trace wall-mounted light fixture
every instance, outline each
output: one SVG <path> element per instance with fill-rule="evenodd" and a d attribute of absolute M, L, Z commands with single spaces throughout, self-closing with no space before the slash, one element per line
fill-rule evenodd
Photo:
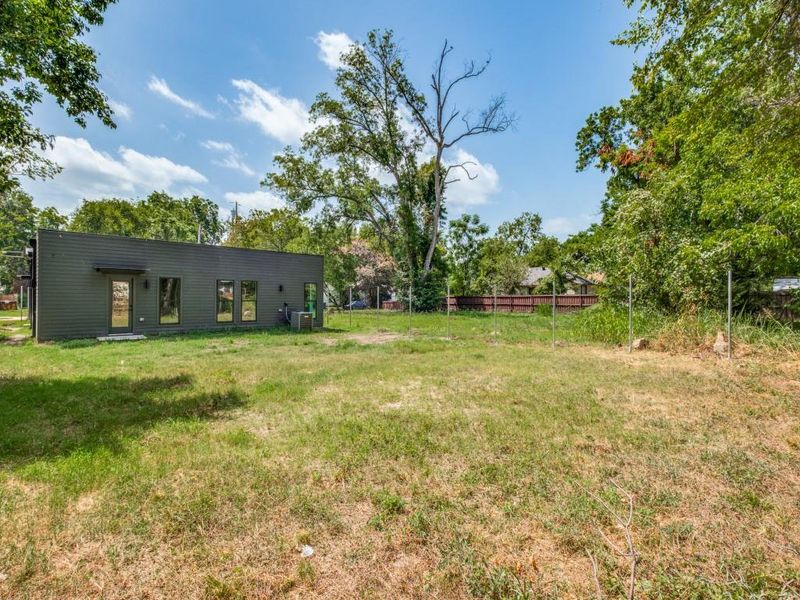
<path fill-rule="evenodd" d="M 144 279 L 144 287 L 145 289 L 149 289 L 149 281 L 148 279 Z"/>
<path fill-rule="evenodd" d="M 279 292 L 283 292 L 283 285 L 281 284 L 279 284 Z"/>

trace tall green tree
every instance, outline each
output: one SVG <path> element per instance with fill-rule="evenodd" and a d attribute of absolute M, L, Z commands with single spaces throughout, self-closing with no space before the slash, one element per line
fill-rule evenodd
<path fill-rule="evenodd" d="M 514 250 L 518 256 L 523 256 L 530 253 L 543 236 L 542 229 L 542 220 L 540 215 L 524 211 L 521 215 L 513 219 L 498 226 L 496 235 L 506 242 L 513 246 Z"/>
<path fill-rule="evenodd" d="M 594 165 L 610 174 L 597 250 L 611 291 L 621 295 L 628 273 L 635 273 L 638 295 L 651 303 L 674 309 L 691 310 L 699 306 L 721 306 L 724 302 L 724 272 L 730 267 L 734 272 L 739 305 L 746 308 L 773 276 L 800 272 L 800 146 L 796 142 L 800 124 L 800 64 L 797 58 L 800 47 L 800 14 L 796 3 L 783 0 L 649 0 L 641 2 L 627 1 L 628 6 L 639 6 L 640 16 L 616 42 L 646 50 L 645 60 L 632 72 L 633 94 L 614 107 L 606 107 L 589 116 L 577 139 L 579 170 Z"/>
<path fill-rule="evenodd" d="M 232 222 L 226 240 L 226 245 L 249 248 L 256 248 L 284 252 L 308 252 L 310 231 L 309 227 L 301 215 L 295 211 L 284 208 L 265 210 L 253 210 L 245 217 L 240 218 Z"/>
<path fill-rule="evenodd" d="M 478 275 L 475 285 L 477 293 L 487 295 L 493 294 L 496 290 L 497 294 L 512 294 L 519 293 L 521 284 L 526 273 L 528 265 L 525 257 L 517 254 L 515 246 L 496 234 L 481 244 L 478 260 Z"/>
<path fill-rule="evenodd" d="M 69 224 L 69 229 L 75 231 L 175 241 L 197 242 L 199 229 L 201 243 L 216 244 L 220 243 L 224 232 L 224 225 L 219 217 L 217 205 L 210 200 L 196 196 L 185 198 L 174 198 L 163 192 L 153 192 L 146 199 L 135 201 L 115 198 L 88 201 L 84 200 L 76 210 Z"/>
<path fill-rule="evenodd" d="M 243 248 L 260 248 L 264 250 L 274 250 L 278 252 L 308 252 L 310 230 L 303 217 L 296 212 L 287 208 L 274 208 L 270 210 L 252 210 L 247 216 L 232 221 L 225 242 L 226 246 L 237 246 Z"/>
<path fill-rule="evenodd" d="M 352 221 L 340 219 L 336 213 L 329 208 L 325 208 L 309 222 L 310 232 L 307 252 L 319 254 L 324 256 L 324 282 L 326 298 L 329 302 L 338 307 L 342 307 L 347 302 L 349 286 L 354 285 L 356 280 L 356 261 L 354 256 L 346 251 L 348 246 L 357 235 L 356 227 Z"/>
<path fill-rule="evenodd" d="M 32 197 L 20 189 L 10 189 L 0 193 L 0 252 L 7 252 L 12 253 L 16 256 L 5 256 L 0 253 L 0 289 L 7 289 L 17 275 L 28 272 L 28 266 L 25 258 L 19 256 L 30 243 L 30 239 L 34 237 L 37 229 L 41 228 L 54 229 L 62 229 L 66 224 L 66 217 L 59 214 L 55 208 L 49 207 L 40 210 L 34 206 Z"/>
<path fill-rule="evenodd" d="M 371 31 L 363 44 L 355 45 L 342 57 L 343 67 L 338 70 L 336 79 L 337 95 L 320 94 L 311 108 L 312 130 L 304 136 L 298 149 L 289 148 L 275 159 L 277 170 L 267 174 L 264 183 L 283 195 L 292 207 L 304 213 L 321 203 L 329 206 L 330 214 L 345 222 L 368 225 L 374 232 L 381 250 L 392 255 L 398 267 L 398 288 L 404 290 L 413 284 L 416 309 L 439 307 L 443 287 L 443 260 L 439 234 L 440 224 L 446 217 L 445 188 L 455 170 L 470 178 L 469 164 L 445 165 L 443 152 L 465 138 L 504 129 L 511 122 L 503 110 L 504 100 L 498 99 L 473 122 L 467 120 L 467 129 L 451 137 L 450 125 L 463 114 L 447 103 L 453 99 L 450 93 L 460 83 L 479 76 L 486 67 L 470 65 L 462 75 L 451 80 L 445 80 L 444 65 L 451 48 L 446 45 L 434 77 L 434 106 L 429 110 L 425 97 L 411 83 L 405 72 L 402 52 L 395 42 L 391 31 Z M 419 158 L 427 140 L 437 148 L 431 161 L 420 165 Z"/>
<path fill-rule="evenodd" d="M 480 221 L 480 217 L 476 214 L 465 214 L 458 218 L 451 220 L 445 238 L 447 253 L 447 258 L 452 294 L 457 295 L 470 295 L 478 293 L 476 286 L 479 275 L 479 260 L 482 246 L 489 231 L 489 226 Z"/>
<path fill-rule="evenodd" d="M 35 178 L 50 177 L 58 171 L 57 165 L 42 157 L 40 152 L 52 145 L 52 138 L 33 125 L 30 119 L 35 105 L 41 102 L 45 93 L 49 94 L 78 125 L 85 126 L 87 116 L 95 114 L 106 126 L 115 127 L 106 96 L 99 89 L 100 75 L 96 67 L 96 55 L 93 49 L 80 40 L 90 27 L 102 25 L 104 12 L 113 0 L 1 0 L 0 5 L 0 125 L 0 192 L 16 186 L 19 175 Z"/>
<path fill-rule="evenodd" d="M 368 225 L 373 231 L 379 247 L 393 254 L 407 281 L 413 281 L 422 270 L 428 234 L 430 205 L 429 178 L 422 174 L 416 158 L 422 149 L 421 133 L 401 122 L 401 98 L 396 85 L 388 75 L 389 69 L 402 67 L 399 50 L 390 35 L 371 32 L 365 44 L 353 46 L 342 58 L 343 64 L 336 76 L 337 98 L 322 92 L 311 107 L 310 115 L 314 128 L 304 136 L 298 149 L 288 148 L 274 160 L 279 170 L 267 174 L 264 183 L 283 195 L 291 207 L 304 214 L 319 204 L 326 206 L 326 220 L 334 219 L 349 226 Z"/>

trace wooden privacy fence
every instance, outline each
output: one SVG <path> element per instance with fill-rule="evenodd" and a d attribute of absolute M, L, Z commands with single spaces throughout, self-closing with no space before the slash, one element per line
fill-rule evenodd
<path fill-rule="evenodd" d="M 553 300 L 552 295 L 498 295 L 497 300 L 497 312 L 516 312 L 520 313 L 533 312 L 537 306 L 552 306 Z M 450 296 L 450 310 L 466 310 L 490 312 L 493 310 L 493 296 Z M 556 296 L 556 304 L 558 312 L 566 312 L 581 309 L 596 304 L 598 300 L 597 295 L 572 295 L 564 294 Z M 381 308 L 388 310 L 405 310 L 405 303 L 396 300 L 392 301 L 387 300 L 381 303 Z M 444 300 L 441 308 L 446 309 L 447 304 Z"/>
<path fill-rule="evenodd" d="M 515 312 L 522 313 L 535 311 L 537 306 L 553 306 L 553 295 L 497 295 L 497 312 Z M 492 311 L 494 304 L 494 296 L 450 296 L 450 310 Z M 599 299 L 596 295 L 561 294 L 555 297 L 557 311 L 562 312 L 577 310 L 596 304 Z"/>

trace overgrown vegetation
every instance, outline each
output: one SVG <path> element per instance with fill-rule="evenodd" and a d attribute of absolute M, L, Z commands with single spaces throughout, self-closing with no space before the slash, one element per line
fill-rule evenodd
<path fill-rule="evenodd" d="M 691 314 L 677 314 L 645 308 L 635 310 L 633 316 L 633 328 L 636 338 L 647 338 L 655 348 L 672 351 L 688 351 L 707 350 L 711 348 L 718 333 L 726 331 L 726 315 L 721 312 L 707 309 Z M 767 349 L 794 352 L 800 351 L 800 330 L 793 325 L 780 322 L 768 316 L 758 316 L 742 313 L 735 316 L 732 322 L 733 338 L 738 345 L 752 349 Z M 616 344 L 628 344 L 628 307 L 607 302 L 587 309 L 574 316 L 570 324 L 570 333 L 574 339 Z"/>
<path fill-rule="evenodd" d="M 796 3 L 782 0 L 703 0 L 695 3 L 678 0 L 625 0 L 629 6 L 639 6 L 640 16 L 615 42 L 645 51 L 643 59 L 632 71 L 633 95 L 590 115 L 577 140 L 579 170 L 593 165 L 610 174 L 600 223 L 581 238 L 583 258 L 605 273 L 609 294 L 622 299 L 628 274 L 635 273 L 639 296 L 653 307 L 675 312 L 724 307 L 725 272 L 730 268 L 734 271 L 737 308 L 752 311 L 759 307 L 759 294 L 774 277 L 800 273 L 800 178 L 797 133 L 800 117 L 800 62 L 796 59 L 800 48 L 800 12 Z"/>

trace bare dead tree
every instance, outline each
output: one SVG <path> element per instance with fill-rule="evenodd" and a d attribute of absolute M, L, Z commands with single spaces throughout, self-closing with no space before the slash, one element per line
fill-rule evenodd
<path fill-rule="evenodd" d="M 475 165 L 470 161 L 443 166 L 443 153 L 466 138 L 478 135 L 500 133 L 512 126 L 516 117 L 506 111 L 506 101 L 503 95 L 492 98 L 486 107 L 475 116 L 470 110 L 462 112 L 450 98 L 458 84 L 480 77 L 490 65 L 490 58 L 478 65 L 474 60 L 466 63 L 461 74 L 451 80 L 446 77 L 445 62 L 454 48 L 445 40 L 431 79 L 433 94 L 432 111 L 428 111 L 428 103 L 424 95 L 419 93 L 399 69 L 390 70 L 396 83 L 398 91 L 427 140 L 435 147 L 434 162 L 434 181 L 435 203 L 432 219 L 432 233 L 424 264 L 424 270 L 430 270 L 435 248 L 438 242 L 442 204 L 446 185 L 456 182 L 458 178 L 450 178 L 451 172 L 460 171 L 470 180 L 477 178 L 468 168 Z M 458 119 L 463 125 L 457 133 L 451 133 L 451 127 Z"/>
<path fill-rule="evenodd" d="M 609 480 L 617 491 L 625 497 L 627 505 L 627 514 L 623 517 L 601 497 L 587 490 L 588 494 L 600 504 L 613 518 L 617 526 L 622 532 L 625 543 L 625 548 L 614 542 L 598 527 L 598 532 L 606 544 L 616 555 L 627 560 L 629 569 L 627 592 L 627 600 L 634 600 L 635 596 L 636 572 L 639 556 L 633 541 L 632 530 L 632 524 L 634 512 L 634 500 L 632 494 L 619 485 L 614 479 Z M 592 564 L 593 577 L 598 598 L 604 598 L 600 584 L 596 559 L 590 552 L 586 550 Z"/>

